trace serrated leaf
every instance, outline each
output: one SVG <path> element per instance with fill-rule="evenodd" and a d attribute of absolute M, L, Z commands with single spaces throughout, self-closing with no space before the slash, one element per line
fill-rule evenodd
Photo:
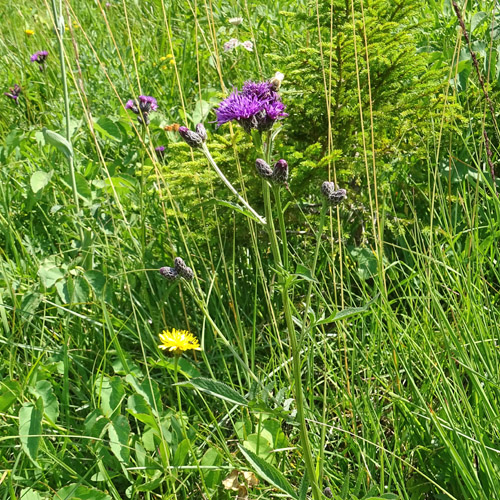
<path fill-rule="evenodd" d="M 41 397 L 39 397 L 34 405 L 31 403 L 25 403 L 19 411 L 19 434 L 22 447 L 27 456 L 31 459 L 34 464 L 38 467 L 37 456 L 41 438 L 43 411 L 43 401 Z"/>
<path fill-rule="evenodd" d="M 177 385 L 189 387 L 193 387 L 205 393 L 226 401 L 232 404 L 246 406 L 248 405 L 248 401 L 240 394 L 230 387 L 223 383 L 218 381 L 201 377 L 197 377 L 185 382 L 178 383 Z"/>
<path fill-rule="evenodd" d="M 289 495 L 294 499 L 297 500 L 298 498 L 297 494 L 292 486 L 285 477 L 278 469 L 261 458 L 251 451 L 238 444 L 239 449 L 254 470 L 256 474 L 278 489 Z"/>
<path fill-rule="evenodd" d="M 18 381 L 11 380 L 2 380 L 0 383 L 0 413 L 6 412 L 11 405 L 16 401 L 19 396 L 21 392 L 21 387 Z"/>
<path fill-rule="evenodd" d="M 126 417 L 122 415 L 117 415 L 110 423 L 108 427 L 108 432 L 110 443 L 110 449 L 117 459 L 121 462 L 128 463 L 130 455 L 130 450 L 128 443 L 130 432 L 130 426 Z"/>
<path fill-rule="evenodd" d="M 47 129 L 43 127 L 42 132 L 44 136 L 45 142 L 53 146 L 66 156 L 68 158 L 73 157 L 73 150 L 71 144 L 61 135 L 53 131 Z"/>
<path fill-rule="evenodd" d="M 41 171 L 37 171 L 32 174 L 30 181 L 30 185 L 33 192 L 36 193 L 40 191 L 49 183 L 53 173 L 53 171 L 49 172 Z"/>

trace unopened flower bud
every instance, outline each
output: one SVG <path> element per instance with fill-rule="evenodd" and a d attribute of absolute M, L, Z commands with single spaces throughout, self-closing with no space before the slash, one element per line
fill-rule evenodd
<path fill-rule="evenodd" d="M 272 179 L 275 183 L 280 184 L 286 184 L 288 177 L 288 164 L 284 159 L 280 159 L 275 165 L 272 174 Z"/>
<path fill-rule="evenodd" d="M 263 178 L 271 178 L 273 174 L 273 171 L 269 165 L 262 159 L 257 159 L 256 162 L 256 169 L 259 176 Z"/>
<path fill-rule="evenodd" d="M 192 148 L 200 148 L 204 142 L 201 136 L 196 132 L 192 131 L 185 126 L 181 126 L 178 131 L 183 140 Z"/>
<path fill-rule="evenodd" d="M 327 200 L 329 204 L 333 206 L 337 206 L 347 198 L 347 193 L 345 189 L 338 189 L 333 182 L 329 182 L 325 181 L 322 185 L 321 190 L 322 194 Z"/>
<path fill-rule="evenodd" d="M 159 273 L 166 279 L 170 281 L 174 281 L 180 277 L 178 273 L 175 269 L 171 267 L 166 266 L 161 268 L 160 267 Z"/>
<path fill-rule="evenodd" d="M 189 281 L 193 279 L 194 277 L 194 273 L 192 269 L 186 265 L 183 259 L 179 257 L 175 257 L 174 262 L 175 270 L 180 276 Z"/>
<path fill-rule="evenodd" d="M 196 132 L 201 138 L 204 143 L 207 139 L 207 133 L 205 128 L 203 124 L 202 123 L 198 123 L 195 128 Z"/>

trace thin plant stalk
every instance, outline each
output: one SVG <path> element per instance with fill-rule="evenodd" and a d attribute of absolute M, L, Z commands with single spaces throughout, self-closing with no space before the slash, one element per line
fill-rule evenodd
<path fill-rule="evenodd" d="M 267 221 L 259 215 L 249 204 L 238 192 L 230 182 L 224 175 L 217 165 L 215 161 L 211 155 L 205 143 L 203 143 L 201 148 L 204 154 L 211 165 L 219 177 L 224 183 L 228 188 L 238 199 L 251 213 L 260 224 L 265 225 Z"/>
<path fill-rule="evenodd" d="M 289 295 L 289 286 L 285 280 L 285 276 L 282 269 L 279 273 L 279 283 L 282 293 L 282 298 L 286 324 L 290 342 L 290 347 L 292 359 L 292 372 L 294 384 L 294 395 L 299 425 L 299 433 L 303 456 L 306 467 L 306 471 L 312 490 L 314 500 L 321 500 L 323 496 L 317 481 L 312 452 L 305 415 L 304 406 L 304 400 L 302 388 L 302 380 L 300 354 L 292 313 Z M 277 263 L 281 266 L 281 260 L 276 233 L 272 221 L 272 210 L 270 204 L 270 196 L 266 196 L 269 192 L 269 186 L 266 180 L 263 180 L 264 192 L 264 203 L 266 208 L 267 222 L 266 226 L 271 244 L 271 248 L 275 248 L 276 255 L 279 259 Z M 283 214 L 280 209 L 278 216 L 282 220 Z M 285 228 L 283 219 L 280 223 L 280 227 Z M 269 150 L 267 156 L 269 159 Z"/>
<path fill-rule="evenodd" d="M 63 37 L 64 31 L 64 21 L 62 15 L 62 6 L 60 1 L 59 12 L 56 5 L 56 0 L 51 0 L 55 29 L 57 34 L 58 48 L 61 71 L 61 78 L 63 89 L 65 124 L 65 133 L 66 139 L 71 145 L 70 120 L 70 105 L 68 89 L 65 63 Z M 68 156 L 70 176 L 74 200 L 77 217 L 80 211 L 79 204 L 78 192 L 76 184 L 76 179 L 73 154 Z M 82 227 L 78 225 L 81 243 L 82 245 L 84 242 L 84 236 Z"/>

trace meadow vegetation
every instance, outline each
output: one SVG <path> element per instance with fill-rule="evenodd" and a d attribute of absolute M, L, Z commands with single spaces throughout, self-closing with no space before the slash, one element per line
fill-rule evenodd
<path fill-rule="evenodd" d="M 492 1 L 316 0 L 35 0 L 0 6 L 0 306 L 0 500 L 313 499 L 437 499 L 492 500 L 500 498 L 500 211 L 498 99 L 500 95 L 500 9 Z M 265 114 L 224 122 L 221 102 L 245 95 L 266 105 Z"/>

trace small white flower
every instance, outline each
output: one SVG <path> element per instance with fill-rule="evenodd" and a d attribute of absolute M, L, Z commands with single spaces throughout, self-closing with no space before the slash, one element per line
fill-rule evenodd
<path fill-rule="evenodd" d="M 247 51 L 252 52 L 253 50 L 253 43 L 250 41 L 248 40 L 242 43 L 241 44 Z"/>
<path fill-rule="evenodd" d="M 224 52 L 232 51 L 235 48 L 239 45 L 240 45 L 240 43 L 237 38 L 233 38 L 224 44 Z"/>
<path fill-rule="evenodd" d="M 229 18 L 229 23 L 235 26 L 236 26 L 240 25 L 243 21 L 243 19 L 244 18 L 240 17 Z"/>

